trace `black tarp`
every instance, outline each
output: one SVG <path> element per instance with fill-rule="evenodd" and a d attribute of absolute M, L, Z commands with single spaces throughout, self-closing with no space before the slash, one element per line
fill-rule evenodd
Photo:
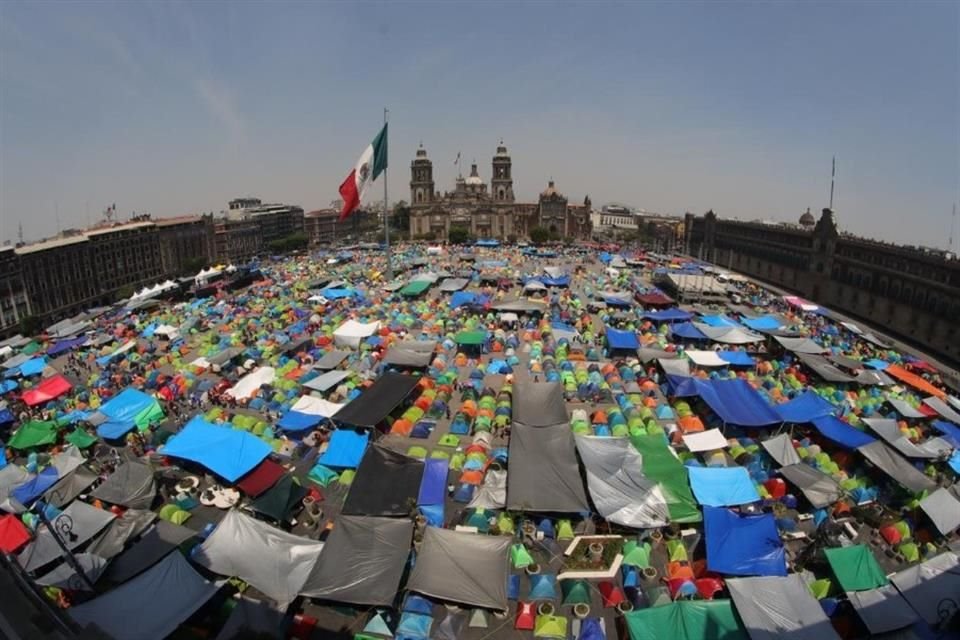
<path fill-rule="evenodd" d="M 313 366 L 314 369 L 321 370 L 330 370 L 336 367 L 352 353 L 348 351 L 333 350 L 323 355 Z"/>
<path fill-rule="evenodd" d="M 802 353 L 796 353 L 797 358 L 824 380 L 828 382 L 843 383 L 855 381 L 854 377 L 846 374 L 821 356 Z"/>
<path fill-rule="evenodd" d="M 373 445 L 367 448 L 342 509 L 341 513 L 349 515 L 390 516 L 408 516 L 416 503 L 424 468 L 423 462 L 377 445 Z"/>
<path fill-rule="evenodd" d="M 106 559 L 113 558 L 122 552 L 127 541 L 141 534 L 157 518 L 157 514 L 148 510 L 128 509 L 123 513 L 122 517 L 113 520 L 110 524 L 101 534 L 97 536 L 87 549 L 88 553 L 94 553 Z"/>
<path fill-rule="evenodd" d="M 250 510 L 279 522 L 284 522 L 289 519 L 294 509 L 301 501 L 307 492 L 305 488 L 294 482 L 293 476 L 285 473 L 273 486 L 250 503 Z"/>
<path fill-rule="evenodd" d="M 418 378 L 396 373 L 386 373 L 378 378 L 371 387 L 367 389 L 333 416 L 333 420 L 338 423 L 353 426 L 373 428 L 378 424 L 406 399 L 418 383 Z"/>
<path fill-rule="evenodd" d="M 857 450 L 868 460 L 909 491 L 917 493 L 925 490 L 930 492 L 936 488 L 936 483 L 930 478 L 917 469 L 885 443 L 881 441 L 877 441 L 861 446 Z"/>
<path fill-rule="evenodd" d="M 842 493 L 839 485 L 833 478 L 804 463 L 797 463 L 782 467 L 779 472 L 791 483 L 797 486 L 814 508 L 821 508 L 831 505 L 839 499 Z"/>
<path fill-rule="evenodd" d="M 122 464 L 99 486 L 93 491 L 92 496 L 101 500 L 130 508 L 145 509 L 150 507 L 156 494 L 156 484 L 152 467 L 142 462 L 130 460 Z"/>
<path fill-rule="evenodd" d="M 184 542 L 195 536 L 196 532 L 191 529 L 163 520 L 158 520 L 155 526 L 145 533 L 140 540 L 113 560 L 103 577 L 107 581 L 119 584 L 127 581 L 149 568 L 158 562 Z"/>
<path fill-rule="evenodd" d="M 517 386 L 514 395 L 514 418 L 509 447 L 509 468 L 507 494 L 507 508 L 544 512 L 576 512 L 589 511 L 584 482 L 576 455 L 574 439 L 569 427 L 561 383 L 528 383 Z"/>
<path fill-rule="evenodd" d="M 410 550 L 413 522 L 406 519 L 342 515 L 338 518 L 319 558 L 301 591 L 301 595 L 352 604 L 378 606 L 390 606 L 394 601 Z"/>

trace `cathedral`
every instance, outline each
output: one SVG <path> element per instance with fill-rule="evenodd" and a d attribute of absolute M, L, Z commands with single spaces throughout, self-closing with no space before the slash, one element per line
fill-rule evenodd
<path fill-rule="evenodd" d="M 501 140 L 492 161 L 491 179 L 489 185 L 483 181 L 474 162 L 468 177 L 458 176 L 453 190 L 442 193 L 435 189 L 432 163 L 421 143 L 411 164 L 410 199 L 410 237 L 446 241 L 451 228 L 465 228 L 473 237 L 503 240 L 527 239 L 531 229 L 540 226 L 560 238 L 588 240 L 591 234 L 591 202 L 587 196 L 582 205 L 572 204 L 556 188 L 552 179 L 536 203 L 517 203 L 514 197 L 511 158 Z"/>

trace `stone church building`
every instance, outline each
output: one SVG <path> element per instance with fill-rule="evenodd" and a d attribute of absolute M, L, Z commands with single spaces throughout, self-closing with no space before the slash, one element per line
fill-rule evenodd
<path fill-rule="evenodd" d="M 570 204 L 567 198 L 557 190 L 552 180 L 540 195 L 537 203 L 519 203 L 515 201 L 513 187 L 512 160 L 501 140 L 492 161 L 492 170 L 489 186 L 480 176 L 476 164 L 472 164 L 469 177 L 457 176 L 453 190 L 442 193 L 435 188 L 433 165 L 422 145 L 417 150 L 415 159 L 411 163 L 410 200 L 410 238 L 432 235 L 435 240 L 446 240 L 451 228 L 465 228 L 476 238 L 488 238 L 502 240 L 528 238 L 531 229 L 540 226 L 562 238 L 589 240 L 591 233 L 591 203 L 588 195 L 582 205 Z"/>

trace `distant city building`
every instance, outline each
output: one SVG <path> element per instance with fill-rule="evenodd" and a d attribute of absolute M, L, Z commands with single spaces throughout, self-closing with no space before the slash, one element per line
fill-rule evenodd
<path fill-rule="evenodd" d="M 410 237 L 431 237 L 441 240 L 447 239 L 451 228 L 463 228 L 476 238 L 492 238 L 505 240 L 511 237 L 526 238 L 532 228 L 540 226 L 559 236 L 575 239 L 589 239 L 591 226 L 589 197 L 585 198 L 583 205 L 570 205 L 566 197 L 559 192 L 551 180 L 536 204 L 516 203 L 514 194 L 511 158 L 501 141 L 493 158 L 490 185 L 486 184 L 480 176 L 476 163 L 472 164 L 470 174 L 465 178 L 461 175 L 456 178 L 453 190 L 441 194 L 435 187 L 432 162 L 428 159 L 426 151 L 421 144 L 411 165 L 410 200 Z"/>
<path fill-rule="evenodd" d="M 163 273 L 167 275 L 188 275 L 186 267 L 195 265 L 199 258 L 205 267 L 214 260 L 214 225 L 211 217 L 199 216 L 183 216 L 179 217 L 155 220 L 159 235 Z"/>
<path fill-rule="evenodd" d="M 308 246 L 312 248 L 326 244 L 332 244 L 337 240 L 338 226 L 337 222 L 341 211 L 331 208 L 308 212 L 304 216 L 304 231 L 308 239 Z M 340 227 L 344 227 L 344 231 L 340 231 L 341 235 L 349 228 L 346 222 Z"/>
<path fill-rule="evenodd" d="M 815 302 L 876 324 L 954 363 L 960 361 L 960 261 L 927 250 L 878 242 L 840 233 L 832 210 L 825 209 L 812 228 L 802 219 L 800 225 L 776 225 L 720 219 L 712 210 L 701 216 L 686 214 L 685 241 L 691 254 L 795 292 Z"/>
<path fill-rule="evenodd" d="M 20 259 L 11 245 L 6 247 L 0 247 L 0 332 L 17 327 L 22 318 L 31 316 L 30 303 L 23 277 Z"/>
<path fill-rule="evenodd" d="M 591 212 L 591 218 L 594 231 L 602 233 L 614 230 L 628 230 L 637 231 L 639 224 L 639 216 L 635 214 L 630 210 L 624 207 L 613 205 L 606 205 L 599 210 Z"/>
<path fill-rule="evenodd" d="M 252 219 L 238 219 L 222 218 L 214 221 L 214 250 L 216 261 L 227 264 L 245 263 L 263 251 L 261 228 L 257 221 Z"/>
<path fill-rule="evenodd" d="M 247 197 L 231 200 L 228 204 L 227 219 L 232 221 L 241 220 L 255 220 L 260 230 L 262 246 L 266 247 L 275 240 L 282 239 L 296 233 L 304 233 L 304 212 L 302 208 L 294 205 L 276 204 L 263 204 L 260 199 Z"/>

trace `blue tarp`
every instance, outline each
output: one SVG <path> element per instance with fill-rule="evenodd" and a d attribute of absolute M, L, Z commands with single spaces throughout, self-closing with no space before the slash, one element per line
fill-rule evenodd
<path fill-rule="evenodd" d="M 4 394 L 15 390 L 19 387 L 19 383 L 14 380 L 3 380 L 0 384 L 0 394 Z"/>
<path fill-rule="evenodd" d="M 866 366 L 876 370 L 883 370 L 889 367 L 889 363 L 878 359 L 870 359 L 864 362 Z"/>
<path fill-rule="evenodd" d="M 43 357 L 39 357 L 28 360 L 24 362 L 16 369 L 21 375 L 26 377 L 41 374 L 46 366 L 46 359 Z"/>
<path fill-rule="evenodd" d="M 626 298 L 614 295 L 602 295 L 601 297 L 608 306 L 627 308 L 631 307 L 633 305 L 633 301 Z"/>
<path fill-rule="evenodd" d="M 431 459 L 425 460 L 424 471 L 421 482 L 417 504 L 421 506 L 444 505 L 447 484 L 448 468 L 449 461 L 445 459 Z"/>
<path fill-rule="evenodd" d="M 359 465 L 369 441 L 369 434 L 365 432 L 359 432 L 348 429 L 337 429 L 332 435 L 326 450 L 319 459 L 319 463 L 329 467 L 338 468 L 355 468 Z"/>
<path fill-rule="evenodd" d="M 671 326 L 671 332 L 674 337 L 693 340 L 707 340 L 706 334 L 704 334 L 690 322 L 680 322 Z"/>
<path fill-rule="evenodd" d="M 812 390 L 808 390 L 786 403 L 774 406 L 776 411 L 784 422 L 799 423 L 806 423 L 818 418 L 834 415 L 835 407 Z"/>
<path fill-rule="evenodd" d="M 705 506 L 703 510 L 707 553 L 707 569 L 729 575 L 752 576 L 787 576 L 785 553 L 777 528 L 775 517 L 771 514 L 742 516 L 728 509 Z"/>
<path fill-rule="evenodd" d="M 107 416 L 109 420 L 97 426 L 97 432 L 100 437 L 107 439 L 113 439 L 120 438 L 137 426 L 134 421 L 135 417 L 157 401 L 152 397 L 143 392 L 133 388 L 127 388 L 99 407 L 99 412 Z"/>
<path fill-rule="evenodd" d="M 747 353 L 743 351 L 720 351 L 716 353 L 721 359 L 732 365 L 739 366 L 755 366 L 755 360 Z"/>
<path fill-rule="evenodd" d="M 84 336 L 74 338 L 61 340 L 50 347 L 47 351 L 48 356 L 54 357 L 62 353 L 73 349 L 86 343 L 88 337 Z"/>
<path fill-rule="evenodd" d="M 196 416 L 178 433 L 170 438 L 160 451 L 162 455 L 189 460 L 200 464 L 230 482 L 234 482 L 260 464 L 271 453 L 271 446 L 249 433 L 228 427 L 220 427 L 207 422 L 200 416 Z"/>
<path fill-rule="evenodd" d="M 13 489 L 10 495 L 17 500 L 24 506 L 28 506 L 37 498 L 58 481 L 59 475 L 55 467 L 50 466 L 44 469 L 39 473 L 23 484 Z"/>
<path fill-rule="evenodd" d="M 494 239 L 479 239 L 475 241 L 475 246 L 482 247 L 499 247 L 500 243 Z"/>
<path fill-rule="evenodd" d="M 739 323 L 725 315 L 722 314 L 718 315 L 703 315 L 701 318 L 704 323 L 713 327 L 724 327 L 731 328 L 740 327 Z"/>
<path fill-rule="evenodd" d="M 545 286 L 552 287 L 568 287 L 570 284 L 570 275 L 564 275 L 554 278 L 553 277 L 539 278 L 539 279 Z"/>
<path fill-rule="evenodd" d="M 682 310 L 678 308 L 672 308 L 659 311 L 644 313 L 641 317 L 657 322 L 668 322 L 689 321 L 693 316 L 693 314 Z"/>
<path fill-rule="evenodd" d="M 320 291 L 320 295 L 330 300 L 335 300 L 352 297 L 356 295 L 356 292 L 351 289 L 339 288 L 332 288 L 330 289 L 324 289 Z"/>
<path fill-rule="evenodd" d="M 751 329 L 758 331 L 771 331 L 779 328 L 783 325 L 778 320 L 772 316 L 767 315 L 754 318 L 743 318 L 742 323 Z"/>
<path fill-rule="evenodd" d="M 825 437 L 834 442 L 850 450 L 854 450 L 861 446 L 872 443 L 876 440 L 871 436 L 853 427 L 834 416 L 831 415 L 813 419 L 812 423 L 817 430 Z"/>
<path fill-rule="evenodd" d="M 619 330 L 607 326 L 605 329 L 607 341 L 610 349 L 620 349 L 635 350 L 639 348 L 639 342 L 635 332 L 627 330 Z"/>
<path fill-rule="evenodd" d="M 320 423 L 323 417 L 318 415 L 299 412 L 291 410 L 282 416 L 276 426 L 288 431 L 300 431 L 308 429 Z"/>
<path fill-rule="evenodd" d="M 5 409 L 0 409 L 0 425 L 3 425 L 15 422 L 15 417 L 12 412 L 8 409 L 4 408 Z"/>
<path fill-rule="evenodd" d="M 477 297 L 475 293 L 463 291 L 457 291 L 452 294 L 449 303 L 451 308 L 455 309 L 465 305 L 471 305 L 476 303 Z"/>
<path fill-rule="evenodd" d="M 725 423 L 742 426 L 763 426 L 777 424 L 783 421 L 770 404 L 748 383 L 741 379 L 715 380 L 704 380 L 696 378 L 688 378 L 689 382 L 682 383 L 683 395 L 695 395 L 688 392 L 692 385 L 697 393 Z M 682 395 L 679 390 L 675 395 Z"/>
<path fill-rule="evenodd" d="M 744 467 L 699 467 L 689 466 L 688 470 L 689 480 L 695 496 L 700 504 L 714 507 L 743 505 L 759 501 L 760 497 L 750 477 L 748 470 Z"/>
<path fill-rule="evenodd" d="M 954 448 L 960 449 L 960 427 L 943 420 L 933 420 L 931 423 L 934 428 L 944 436 Z M 0 424 L 4 421 L 0 420 Z"/>

